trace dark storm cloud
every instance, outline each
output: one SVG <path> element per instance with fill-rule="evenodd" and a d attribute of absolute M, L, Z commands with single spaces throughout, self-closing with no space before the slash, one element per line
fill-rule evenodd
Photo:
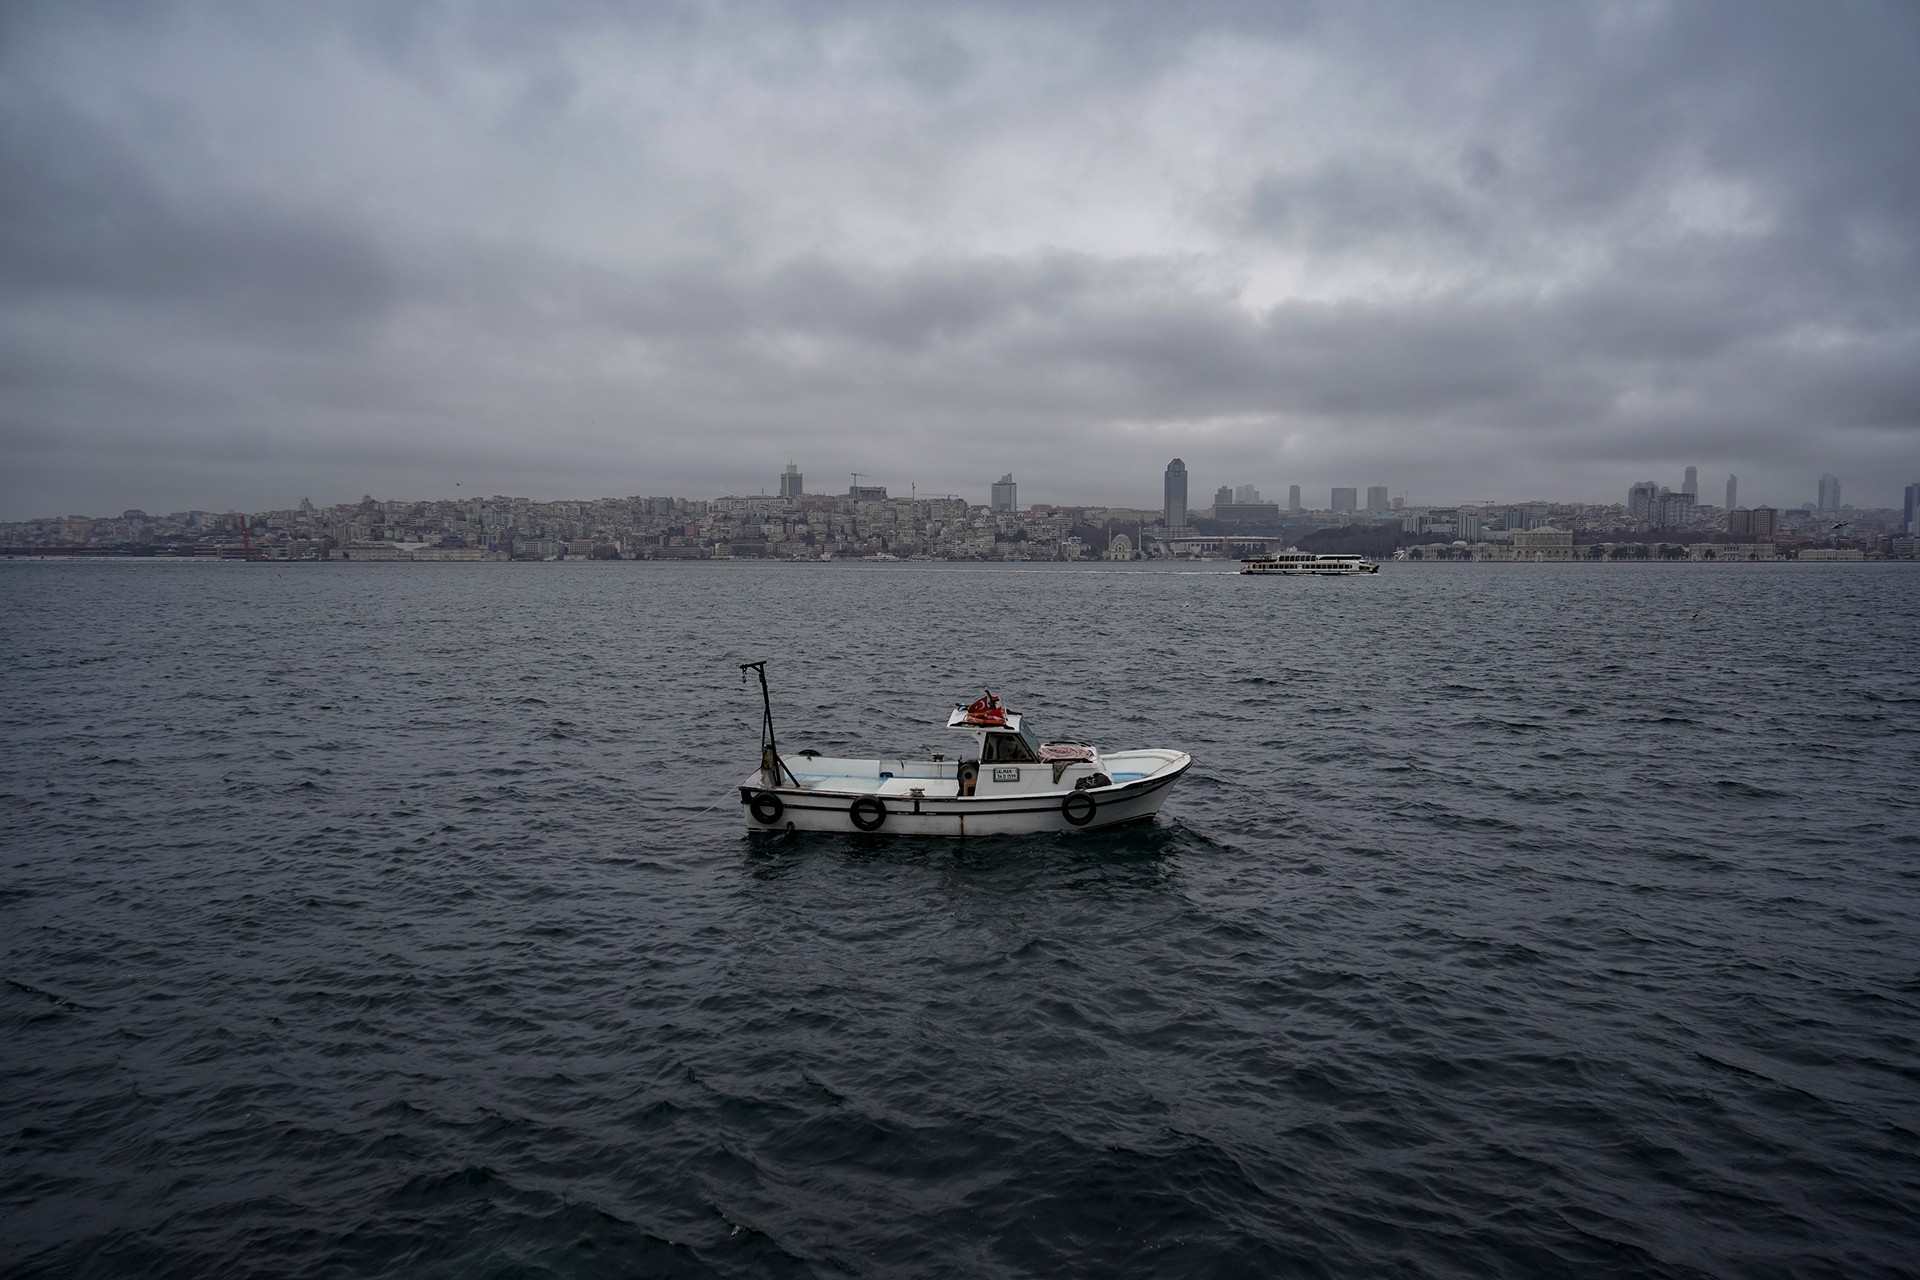
<path fill-rule="evenodd" d="M 1885 502 L 1920 461 L 1920 22 L 1907 6 L 1585 5 L 965 5 L 910 12 L 879 4 L 364 4 L 276 7 L 166 1 L 130 7 L 8 5 L 0 35 L 0 516 L 145 506 L 247 506 L 480 487 L 536 493 L 715 492 L 761 488 L 789 455 L 822 478 L 844 470 L 970 492 L 1011 468 L 1029 497 L 1153 502 L 1165 458 L 1181 453 L 1200 482 L 1387 483 L 1427 495 L 1618 497 L 1625 482 L 1697 462 L 1705 475 L 1738 469 L 1747 495 L 1797 502 L 1822 470 L 1842 470 L 1852 495 Z"/>
<path fill-rule="evenodd" d="M 167 193 L 150 172 L 150 162 L 128 141 L 69 108 L 30 96 L 0 93 L 0 216 L 0 285 L 16 298 L 54 307 L 87 303 L 151 309 L 183 324 L 288 330 L 305 339 L 316 328 L 346 329 L 379 317 L 391 301 L 393 280 L 375 247 L 351 228 L 317 210 L 279 208 L 236 192 L 195 192 L 189 200 Z"/>

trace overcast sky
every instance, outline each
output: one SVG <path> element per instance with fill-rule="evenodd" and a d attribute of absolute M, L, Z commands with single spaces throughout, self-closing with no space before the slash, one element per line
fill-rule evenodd
<path fill-rule="evenodd" d="M 1329 486 L 1385 484 L 1417 503 L 1541 497 L 1617 501 L 1643 477 L 1676 487 L 1692 462 L 1710 502 L 1737 471 L 1742 502 L 1801 503 L 1832 470 L 1854 504 L 1891 504 L 1920 473 L 1920 5 L 1870 2 L 1376 3 L 632 4 L 601 2 L 154 3 L 0 3 L 0 517 L 270 507 L 376 497 L 713 495 L 770 490 L 791 458 L 816 492 L 866 482 L 986 499 L 989 482 L 1013 471 L 1023 500 L 1157 505 L 1166 461 L 1184 457 L 1198 505 L 1224 482 L 1325 504 Z"/>

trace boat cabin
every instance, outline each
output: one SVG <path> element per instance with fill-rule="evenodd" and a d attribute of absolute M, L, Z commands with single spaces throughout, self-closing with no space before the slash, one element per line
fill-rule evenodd
<path fill-rule="evenodd" d="M 984 721 L 971 717 L 967 709 L 956 707 L 947 724 L 948 729 L 972 730 L 977 749 L 974 757 L 984 764 L 1007 764 L 1038 763 L 1040 744 L 1022 724 L 1022 717 L 1017 713 L 1004 713 L 995 721 Z"/>

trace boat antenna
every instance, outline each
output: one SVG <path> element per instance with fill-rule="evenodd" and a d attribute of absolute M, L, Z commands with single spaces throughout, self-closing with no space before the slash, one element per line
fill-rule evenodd
<path fill-rule="evenodd" d="M 757 672 L 763 699 L 763 716 L 761 750 L 762 754 L 761 767 L 763 772 L 773 777 L 774 785 L 778 785 L 780 775 L 783 771 L 796 788 L 800 785 L 798 779 L 784 763 L 777 750 L 764 660 L 739 664 L 743 683 L 746 679 L 746 672 L 751 669 Z"/>

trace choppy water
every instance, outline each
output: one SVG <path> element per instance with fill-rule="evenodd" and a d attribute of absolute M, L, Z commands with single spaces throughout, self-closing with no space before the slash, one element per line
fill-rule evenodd
<path fill-rule="evenodd" d="M 0 951 L 0 1270 L 8 1275 L 855 1276 L 1915 1275 L 1920 1209 L 1919 572 L 1901 566 L 1395 566 L 1374 579 L 1296 581 L 1091 566 L 0 564 Z M 954 842 L 747 838 L 731 785 L 753 765 L 759 705 L 733 664 L 768 656 L 784 747 L 941 748 L 943 708 L 990 685 L 1048 732 L 1191 750 L 1198 761 L 1154 827 L 1117 835 Z"/>

